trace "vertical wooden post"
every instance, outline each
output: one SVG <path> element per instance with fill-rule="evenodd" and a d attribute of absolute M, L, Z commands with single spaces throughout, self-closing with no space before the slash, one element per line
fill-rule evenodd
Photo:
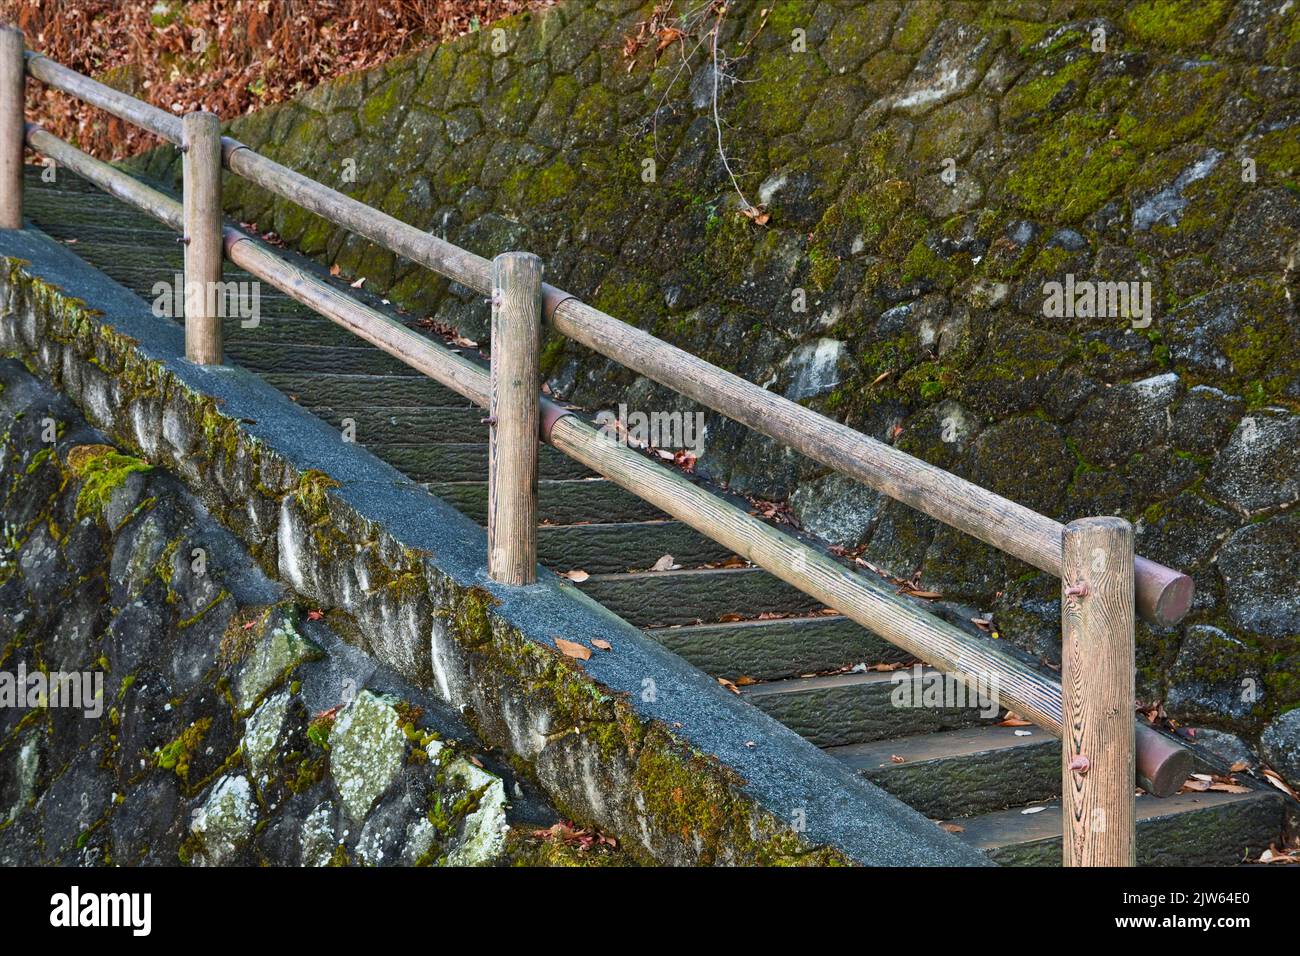
<path fill-rule="evenodd" d="M 222 299 L 219 290 L 222 275 L 221 138 L 219 117 L 212 113 L 197 110 L 182 117 L 183 212 L 185 252 L 185 334 L 187 359 L 198 364 L 221 364 L 223 357 L 223 334 L 219 309 Z"/>
<path fill-rule="evenodd" d="M 1133 526 L 1115 516 L 1080 519 L 1065 527 L 1062 542 L 1062 790 L 1063 862 L 1065 866 L 1135 866 L 1135 726 L 1134 575 Z"/>
<path fill-rule="evenodd" d="M 25 84 L 24 39 L 22 31 L 12 26 L 2 26 L 0 30 L 0 229 L 22 229 L 23 162 L 25 138 L 24 96 Z"/>
<path fill-rule="evenodd" d="M 489 455 L 488 570 L 494 581 L 521 586 L 535 582 L 536 550 L 536 509 L 539 430 L 540 348 L 542 305 L 542 262 L 536 255 L 512 251 L 495 257 L 492 269 L 491 379 Z"/>

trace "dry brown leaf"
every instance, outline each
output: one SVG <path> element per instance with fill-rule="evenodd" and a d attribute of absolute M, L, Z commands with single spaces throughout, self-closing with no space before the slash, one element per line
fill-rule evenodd
<path fill-rule="evenodd" d="M 591 656 L 591 650 L 582 644 L 557 637 L 555 640 L 556 647 L 566 656 L 580 660 L 589 660 Z"/>
<path fill-rule="evenodd" d="M 329 271 L 330 276 L 337 276 L 341 273 L 341 268 L 338 263 L 335 263 L 330 266 Z"/>
<path fill-rule="evenodd" d="M 770 213 L 766 212 L 761 205 L 757 206 L 752 205 L 740 210 L 741 214 L 752 221 L 757 225 L 762 226 L 766 225 L 770 219 Z"/>
<path fill-rule="evenodd" d="M 1249 765 L 1247 761 L 1239 760 L 1232 764 L 1229 769 L 1231 773 L 1243 772 L 1249 769 Z"/>
<path fill-rule="evenodd" d="M 733 693 L 739 695 L 740 691 L 736 684 L 729 680 L 720 677 L 716 679 L 718 683 Z"/>
<path fill-rule="evenodd" d="M 995 726 L 1012 727 L 1018 727 L 1031 726 L 1032 722 L 1023 719 L 1013 713 L 1009 712 L 1003 720 L 996 722 Z"/>
<path fill-rule="evenodd" d="M 759 683 L 756 679 L 746 675 L 739 676 L 735 682 L 737 686 L 747 686 Z"/>
<path fill-rule="evenodd" d="M 606 651 L 612 650 L 612 646 L 609 642 L 602 639 L 593 639 L 591 643 L 593 647 Z"/>
<path fill-rule="evenodd" d="M 896 763 L 902 763 L 906 762 L 906 758 L 896 754 L 892 754 L 890 758 L 891 762 Z"/>
<path fill-rule="evenodd" d="M 949 822 L 944 822 L 939 824 L 941 828 L 950 833 L 962 833 L 965 829 L 963 826 Z"/>
<path fill-rule="evenodd" d="M 1296 799 L 1300 799 L 1300 795 L 1297 795 L 1296 791 L 1289 786 L 1282 777 L 1270 768 L 1262 768 L 1261 773 L 1273 786 Z"/>
<path fill-rule="evenodd" d="M 674 560 L 672 554 L 665 554 L 660 558 L 651 566 L 650 570 L 656 572 L 671 570 L 674 564 Z"/>
<path fill-rule="evenodd" d="M 564 573 L 563 577 L 573 582 L 578 583 L 586 581 L 590 576 L 586 571 L 579 569 L 573 569 Z"/>

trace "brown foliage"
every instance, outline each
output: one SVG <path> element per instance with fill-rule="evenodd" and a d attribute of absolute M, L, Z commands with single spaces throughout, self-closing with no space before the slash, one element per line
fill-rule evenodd
<path fill-rule="evenodd" d="M 450 39 L 523 9 L 551 6 L 556 0 L 203 0 L 162 4 L 147 0 L 0 0 L 0 18 L 23 28 L 28 46 L 71 68 L 176 114 L 206 108 L 226 119 L 286 99 L 338 74 L 373 67 L 413 48 Z M 27 95 L 28 118 L 101 158 L 120 158 L 157 144 L 150 135 L 29 80 Z"/>

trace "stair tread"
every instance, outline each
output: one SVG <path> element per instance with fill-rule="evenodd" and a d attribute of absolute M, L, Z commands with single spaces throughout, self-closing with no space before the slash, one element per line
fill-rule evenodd
<path fill-rule="evenodd" d="M 1024 814 L 1025 806 L 960 819 L 957 823 L 964 828 L 959 835 L 968 842 L 984 850 L 1060 837 L 1062 833 L 1060 800 L 1031 804 L 1046 807 L 1041 812 Z M 1277 800 L 1276 795 L 1267 791 L 1252 789 L 1249 793 L 1238 794 L 1216 791 L 1180 793 L 1165 798 L 1143 795 L 1136 797 L 1136 819 L 1139 823 L 1237 804 Z"/>
<path fill-rule="evenodd" d="M 917 766 L 929 762 L 1021 748 L 1054 745 L 1058 740 L 1047 731 L 1036 727 L 1020 728 L 991 725 L 982 725 L 971 727 L 828 748 L 826 752 L 856 769 L 886 769 Z M 1016 730 L 1029 731 L 1030 736 L 1016 736 Z M 895 756 L 904 758 L 902 763 L 892 760 Z"/>
<path fill-rule="evenodd" d="M 867 672 L 848 672 L 841 674 L 793 678 L 784 680 L 758 683 L 741 688 L 743 696 L 755 697 L 784 694 L 803 693 L 825 689 L 876 685 L 893 683 L 894 671 L 869 671 Z M 923 671 L 929 673 L 931 669 L 927 668 Z"/>

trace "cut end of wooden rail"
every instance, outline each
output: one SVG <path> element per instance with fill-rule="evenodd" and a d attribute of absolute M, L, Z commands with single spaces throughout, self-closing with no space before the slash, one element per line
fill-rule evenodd
<path fill-rule="evenodd" d="M 1139 785 L 1148 792 L 1157 797 L 1168 797 L 1178 792 L 1191 774 L 1194 765 L 1193 754 L 1176 741 L 1139 722 L 1136 727 L 1136 741 L 1135 760 Z"/>
<path fill-rule="evenodd" d="M 1189 576 L 1137 555 L 1134 562 L 1135 576 L 1135 602 L 1138 615 L 1149 622 L 1166 627 L 1177 625 L 1190 610 L 1194 594 L 1194 583 Z"/>

